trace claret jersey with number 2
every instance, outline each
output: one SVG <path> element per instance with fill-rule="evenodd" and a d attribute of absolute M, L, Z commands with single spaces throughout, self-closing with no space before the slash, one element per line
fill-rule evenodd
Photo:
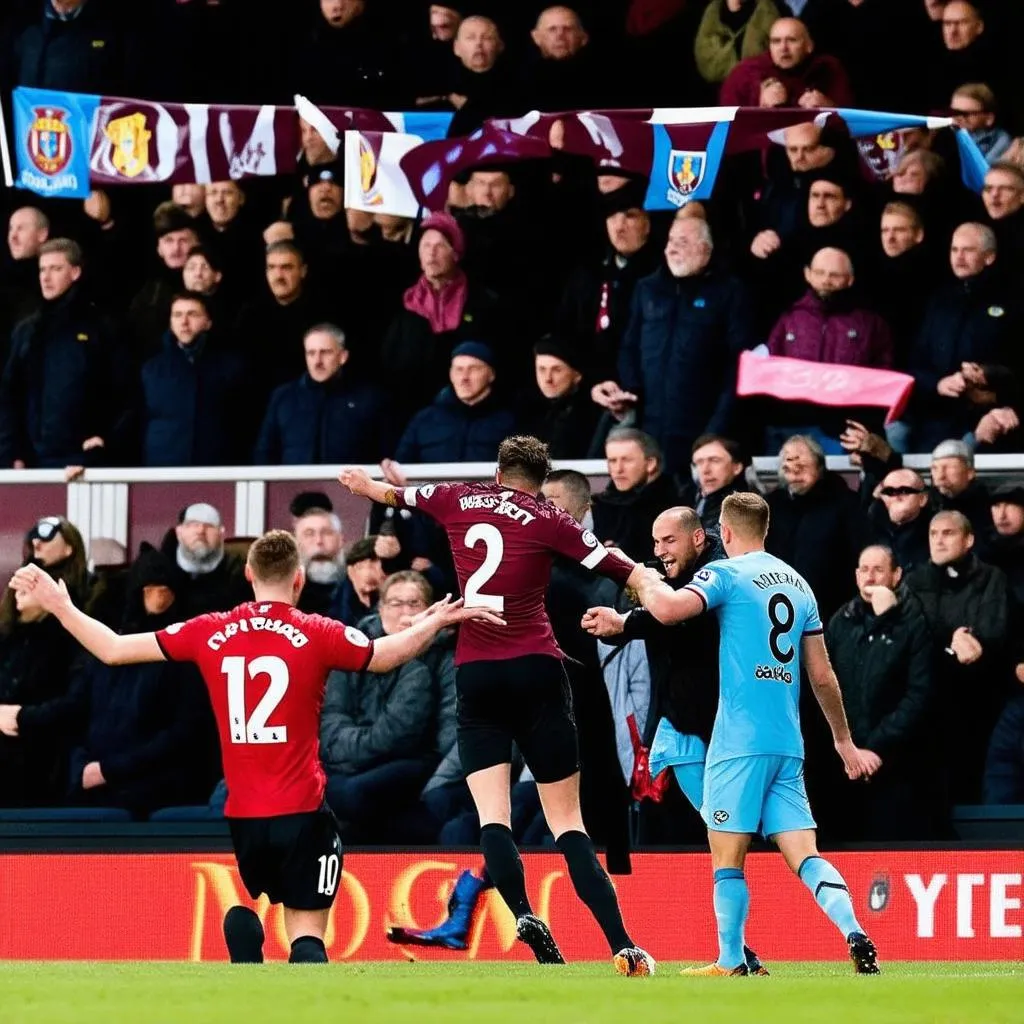
<path fill-rule="evenodd" d="M 249 602 L 227 612 L 203 615 L 159 631 L 155 637 L 168 660 L 196 663 L 208 688 L 218 729 L 228 796 L 224 814 L 239 818 L 266 817 L 315 811 L 322 806 L 326 779 L 319 758 L 319 724 L 327 676 L 332 669 L 363 671 L 373 656 L 373 643 L 361 632 L 334 620 L 304 613 L 282 602 Z"/>
<path fill-rule="evenodd" d="M 559 554 L 624 584 L 633 568 L 632 561 L 601 545 L 593 534 L 584 530 L 571 516 L 539 497 L 492 483 L 426 485 L 399 491 L 399 504 L 426 512 L 446 529 L 465 606 L 485 608 L 504 616 L 506 626 L 497 626 L 483 621 L 467 620 L 460 627 L 455 660 L 457 665 L 482 660 L 503 660 L 537 653 L 562 658 L 544 605 L 553 559 Z"/>
<path fill-rule="evenodd" d="M 787 564 L 762 550 L 712 562 L 696 572 L 685 588 L 699 594 L 708 610 L 717 610 L 720 628 L 720 700 L 707 757 L 708 765 L 737 757 L 764 755 L 804 757 L 799 718 L 801 638 L 823 632 L 816 601 L 808 583 Z"/>

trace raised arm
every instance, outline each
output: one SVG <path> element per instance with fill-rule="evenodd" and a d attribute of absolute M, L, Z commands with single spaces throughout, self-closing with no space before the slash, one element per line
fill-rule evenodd
<path fill-rule="evenodd" d="M 707 603 L 696 591 L 685 588 L 678 590 L 673 590 L 666 584 L 656 570 L 638 564 L 630 575 L 627 586 L 635 591 L 639 602 L 655 619 L 664 624 L 675 623 L 694 618 L 704 612 Z"/>
<path fill-rule="evenodd" d="M 377 503 L 394 507 L 399 506 L 399 495 L 400 489 L 386 482 L 373 480 L 364 470 L 357 468 L 346 468 L 339 475 L 339 482 L 354 494 L 360 496 L 364 496 Z"/>
<path fill-rule="evenodd" d="M 88 616 L 74 605 L 63 582 L 57 583 L 37 566 L 29 565 L 18 569 L 10 584 L 17 591 L 30 593 L 43 609 L 54 615 L 65 629 L 87 650 L 107 665 L 165 661 L 165 657 L 153 632 L 120 636 L 99 621 Z"/>

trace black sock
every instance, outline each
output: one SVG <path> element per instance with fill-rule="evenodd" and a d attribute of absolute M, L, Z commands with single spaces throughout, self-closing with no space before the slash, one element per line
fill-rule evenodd
<path fill-rule="evenodd" d="M 570 878 L 577 894 L 590 910 L 601 928 L 613 953 L 634 945 L 624 927 L 615 892 L 608 876 L 599 863 L 590 837 L 583 832 L 571 830 L 558 837 L 556 844 L 567 861 Z"/>
<path fill-rule="evenodd" d="M 481 828 L 480 841 L 488 875 L 511 911 L 517 918 L 533 912 L 526 893 L 524 867 L 510 829 L 503 824 L 489 823 Z"/>
<path fill-rule="evenodd" d="M 324 942 L 320 939 L 313 936 L 300 936 L 291 945 L 291 952 L 289 958 L 289 963 L 328 963 L 328 958 Z"/>

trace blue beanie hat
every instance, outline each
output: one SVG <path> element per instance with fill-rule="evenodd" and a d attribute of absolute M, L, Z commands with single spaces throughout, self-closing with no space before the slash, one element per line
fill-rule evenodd
<path fill-rule="evenodd" d="M 452 350 L 452 359 L 461 356 L 468 356 L 480 360 L 495 369 L 496 361 L 493 351 L 490 346 L 482 342 L 469 340 L 462 342 Z"/>

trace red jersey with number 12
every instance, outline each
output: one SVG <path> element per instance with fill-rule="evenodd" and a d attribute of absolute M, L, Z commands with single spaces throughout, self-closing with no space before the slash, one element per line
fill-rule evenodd
<path fill-rule="evenodd" d="M 424 511 L 445 527 L 451 547 L 457 575 L 466 606 L 487 608 L 502 614 L 507 624 L 503 627 L 472 619 L 460 625 L 455 664 L 484 660 L 501 660 L 539 653 L 561 658 L 544 603 L 554 557 L 559 554 L 625 584 L 634 563 L 607 548 L 564 511 L 536 496 L 492 483 L 426 485 L 399 491 L 400 504 Z"/>
<path fill-rule="evenodd" d="M 319 724 L 327 676 L 332 669 L 363 671 L 373 656 L 373 643 L 358 630 L 322 616 L 306 614 L 283 602 L 249 602 L 227 612 L 203 615 L 168 627 L 155 635 L 167 659 L 196 663 L 209 691 L 218 729 L 228 795 L 225 812 L 230 818 L 266 817 L 314 811 L 323 804 L 325 777 L 319 758 Z"/>

